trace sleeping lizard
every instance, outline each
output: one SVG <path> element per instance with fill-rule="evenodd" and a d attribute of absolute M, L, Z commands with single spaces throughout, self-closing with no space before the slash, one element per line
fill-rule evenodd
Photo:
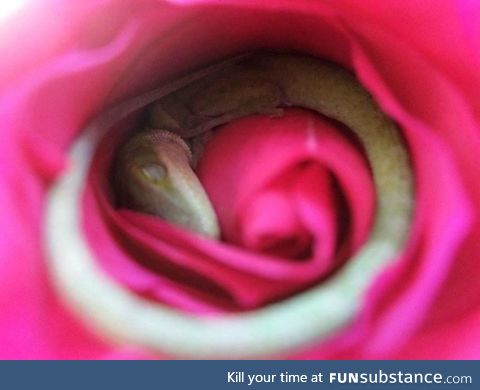
<path fill-rule="evenodd" d="M 161 134 L 174 133 L 179 137 L 168 137 L 168 142 L 189 142 L 190 149 L 194 146 L 215 127 L 239 118 L 254 114 L 264 114 L 272 116 L 282 116 L 282 107 L 293 106 L 306 108 L 344 123 L 359 137 L 369 158 L 377 190 L 378 213 L 373 235 L 395 237 L 396 246 L 406 238 L 412 207 L 412 184 L 408 156 L 395 124 L 380 111 L 369 94 L 348 71 L 330 63 L 309 56 L 267 53 L 250 55 L 224 67 L 220 71 L 199 79 L 163 98 L 153 104 L 150 113 L 150 126 Z M 210 237 L 218 237 L 219 231 L 214 212 L 200 183 L 197 181 L 183 197 L 188 209 L 196 208 L 197 214 L 189 214 L 181 210 L 170 201 L 153 211 L 152 204 L 143 209 Z M 177 157 L 174 164 L 170 164 L 165 177 L 169 184 L 161 189 L 178 195 L 179 185 L 177 173 L 192 175 L 192 161 L 188 150 L 183 146 L 176 151 L 182 150 L 188 158 L 181 159 Z M 171 152 L 159 142 L 148 144 L 158 150 L 158 156 L 167 156 Z M 156 189 L 144 192 L 139 196 L 147 203 L 154 203 Z M 200 152 L 193 147 L 194 158 Z M 128 176 L 124 175 L 124 182 L 129 182 Z M 197 199 L 200 193 L 201 205 Z M 146 132 L 142 137 L 149 137 Z"/>

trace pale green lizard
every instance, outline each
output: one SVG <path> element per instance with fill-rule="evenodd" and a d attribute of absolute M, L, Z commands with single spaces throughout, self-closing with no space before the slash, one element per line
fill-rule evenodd
<path fill-rule="evenodd" d="M 201 138 L 215 127 L 235 119 L 254 114 L 281 115 L 283 106 L 292 106 L 308 108 L 344 123 L 355 132 L 362 142 L 369 158 L 378 191 L 378 214 L 375 230 L 385 236 L 392 235 L 400 242 L 406 235 L 412 204 L 410 169 L 406 152 L 395 125 L 377 107 L 371 97 L 349 72 L 335 65 L 311 57 L 286 54 L 252 54 L 203 77 L 161 99 L 152 106 L 150 115 L 151 127 L 161 130 L 156 142 L 151 142 L 151 132 L 135 137 L 137 144 L 139 137 L 145 140 L 143 147 L 151 147 L 163 172 L 162 181 L 145 175 L 145 169 L 138 167 L 139 160 L 146 159 L 139 154 L 131 154 L 125 161 L 137 164 L 137 168 L 120 175 L 131 200 L 130 206 L 162 217 L 208 236 L 217 237 L 219 230 L 213 209 L 201 185 L 195 177 L 189 152 L 181 138 L 169 136 L 165 139 L 165 129 L 190 140 L 190 147 L 201 143 Z M 168 145 L 175 141 L 180 146 L 175 150 Z M 142 192 L 138 186 L 140 175 L 143 179 Z M 193 151 L 195 160 L 199 148 L 194 146 Z"/>

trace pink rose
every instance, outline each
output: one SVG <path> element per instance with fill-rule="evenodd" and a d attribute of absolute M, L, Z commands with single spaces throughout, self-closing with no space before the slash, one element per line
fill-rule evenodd
<path fill-rule="evenodd" d="M 254 356 L 308 358 L 480 359 L 480 286 L 478 279 L 480 188 L 476 183 L 479 176 L 480 67 L 480 7 L 470 1 L 362 1 L 183 1 L 125 0 L 66 2 L 51 0 L 28 3 L 0 24 L 0 46 L 4 55 L 0 67 L 0 203 L 3 215 L 0 224 L 0 358 L 151 358 L 181 356 L 217 356 L 209 347 L 219 345 L 220 357 Z M 108 136 L 101 141 L 77 199 L 65 199 L 65 205 L 79 206 L 56 209 L 59 216 L 80 215 L 82 225 L 78 235 L 93 254 L 95 272 L 130 302 L 131 318 L 116 298 L 100 294 L 92 307 L 86 309 L 66 292 L 64 282 L 57 275 L 48 239 L 70 229 L 49 219 L 54 189 L 79 160 L 71 161 L 69 149 L 84 132 L 92 119 L 123 101 L 142 94 L 194 68 L 247 50 L 266 49 L 298 51 L 325 58 L 352 70 L 387 114 L 399 124 L 409 149 L 415 181 L 415 210 L 408 241 L 396 258 L 371 279 L 352 320 L 340 323 L 330 334 L 307 337 L 296 330 L 315 333 L 316 322 L 309 327 L 311 317 L 323 325 L 322 313 L 302 312 L 310 291 L 327 283 L 366 242 L 375 213 L 375 190 L 368 164 L 359 148 L 338 131 L 338 126 L 301 109 L 291 108 L 282 119 L 254 116 L 226 124 L 209 143 L 197 171 L 219 215 L 225 243 L 204 240 L 149 216 L 113 208 L 106 178 L 118 137 Z M 151 338 L 155 345 L 139 341 L 138 333 L 152 334 L 146 312 L 152 307 L 161 308 L 160 326 Z M 66 262 L 72 254 L 81 257 L 73 240 L 53 244 L 62 248 Z M 93 281 L 77 290 L 89 293 L 107 291 Z M 125 131 L 136 118 L 127 118 L 112 130 Z M 81 279 L 90 269 L 71 269 L 72 276 Z M 127 316 L 120 328 L 115 322 L 118 311 Z M 192 336 L 199 337 L 198 345 L 189 345 Z M 229 335 L 222 323 L 233 324 Z"/>

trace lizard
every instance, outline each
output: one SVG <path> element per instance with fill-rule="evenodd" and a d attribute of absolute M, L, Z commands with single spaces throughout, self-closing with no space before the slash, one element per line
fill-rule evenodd
<path fill-rule="evenodd" d="M 255 114 L 282 116 L 282 107 L 293 106 L 307 108 L 343 123 L 353 130 L 361 141 L 369 158 L 377 188 L 382 188 L 378 193 L 378 208 L 381 212 L 374 233 L 391 233 L 400 241 L 405 238 L 412 207 L 411 195 L 412 181 L 407 153 L 394 122 L 381 112 L 370 95 L 347 70 L 326 61 L 303 55 L 267 53 L 254 53 L 243 57 L 199 78 L 163 97 L 151 105 L 149 119 L 151 128 L 129 142 L 138 142 L 139 138 L 143 138 L 144 146 L 154 148 L 158 164 L 163 167 L 163 186 L 159 191 L 157 178 L 147 176 L 144 169 L 133 169 L 127 174 L 124 168 L 120 175 L 127 193 L 134 193 L 130 206 L 145 212 L 151 213 L 192 230 L 213 238 L 218 238 L 220 230 L 213 208 L 193 169 L 205 139 L 214 128 L 235 119 Z M 139 175 L 144 179 L 143 191 L 137 191 Z M 145 157 L 131 155 L 122 161 L 132 161 Z M 393 216 L 383 217 L 384 209 L 389 209 Z M 190 182 L 187 190 L 184 185 L 186 176 Z M 172 142 L 179 144 L 175 150 L 169 146 Z M 153 133 L 157 134 L 156 141 L 151 143 Z M 172 155 L 177 153 L 183 154 L 182 158 Z"/>

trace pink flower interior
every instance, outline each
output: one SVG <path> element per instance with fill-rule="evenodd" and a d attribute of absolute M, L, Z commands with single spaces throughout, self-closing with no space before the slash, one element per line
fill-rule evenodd
<path fill-rule="evenodd" d="M 68 35 L 61 28 L 48 42 L 7 66 L 0 81 L 6 90 L 2 99 L 1 186 L 10 190 L 0 193 L 4 214 L 0 227 L 0 236 L 9 242 L 0 246 L 3 270 L 0 276 L 4 294 L 0 295 L 4 330 L 0 335 L 7 356 L 53 357 L 64 356 L 106 356 L 108 349 L 74 321 L 54 296 L 46 274 L 39 231 L 47 186 L 65 166 L 68 146 L 96 114 L 118 102 L 147 91 L 192 68 L 240 52 L 263 49 L 301 52 L 330 60 L 354 71 L 388 114 L 399 123 L 411 153 L 416 180 L 416 211 L 409 242 L 396 264 L 383 272 L 374 282 L 357 319 L 328 343 L 311 347 L 302 357 L 377 357 L 392 352 L 416 332 L 428 331 L 427 325 L 447 323 L 453 313 L 464 315 L 478 304 L 478 284 L 471 281 L 478 269 L 476 227 L 465 241 L 474 216 L 469 199 L 479 211 L 477 152 L 479 143 L 477 121 L 468 107 L 471 90 L 452 62 L 438 62 L 438 52 L 433 49 L 420 56 L 418 48 L 433 47 L 424 39 L 410 36 L 409 31 L 390 29 L 391 20 L 366 8 L 349 6 L 349 2 L 273 2 L 269 5 L 250 1 L 177 6 L 152 1 L 90 2 L 56 8 L 56 15 L 44 10 L 45 18 L 38 26 L 38 39 L 49 33 L 49 20 L 69 20 Z M 284 118 L 250 117 L 223 127 L 208 147 L 198 171 L 219 213 L 225 242 L 205 240 L 146 215 L 113 208 L 107 173 L 119 137 L 109 136 L 98 149 L 85 191 L 83 209 L 85 230 L 101 266 L 127 288 L 151 299 L 197 314 L 250 310 L 282 299 L 321 281 L 335 271 L 366 239 L 374 210 L 374 192 L 367 164 L 356 145 L 338 131 L 337 125 L 306 111 L 288 110 Z M 38 10 L 33 8 L 19 23 L 19 31 L 32 25 Z M 433 338 L 454 350 L 448 333 L 437 332 Z M 134 118 L 117 126 L 121 135 L 135 126 Z M 19 342 L 14 333 L 21 329 L 24 336 Z M 25 74 L 14 78 L 16 66 Z M 63 338 L 49 329 L 62 329 Z M 454 303 L 447 291 L 456 291 Z"/>

